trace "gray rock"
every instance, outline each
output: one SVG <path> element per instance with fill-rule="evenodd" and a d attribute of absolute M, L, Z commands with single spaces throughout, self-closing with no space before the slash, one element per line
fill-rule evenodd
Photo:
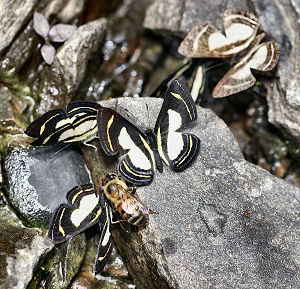
<path fill-rule="evenodd" d="M 100 17 L 100 19 L 93 21 L 79 27 L 71 38 L 69 38 L 59 50 L 56 55 L 53 65 L 55 67 L 62 67 L 64 71 L 64 78 L 69 91 L 74 91 L 78 87 L 82 80 L 85 74 L 87 68 L 88 60 L 91 58 L 92 54 L 98 50 L 103 38 L 106 29 L 107 23 L 106 19 Z"/>
<path fill-rule="evenodd" d="M 300 45 L 299 28 L 300 11 L 298 2 L 291 0 L 282 0 L 275 2 L 270 0 L 264 1 L 239 1 L 231 0 L 226 2 L 222 1 L 178 0 L 157 0 L 148 8 L 144 23 L 144 27 L 159 32 L 170 33 L 183 36 L 195 26 L 201 22 L 210 21 L 222 29 L 222 16 L 225 9 L 234 7 L 245 9 L 252 12 L 259 17 L 261 24 L 261 29 L 266 32 L 270 39 L 274 39 L 280 48 L 280 58 L 278 66 L 278 79 L 273 79 L 269 82 L 264 82 L 268 88 L 267 97 L 269 108 L 269 121 L 283 130 L 283 132 L 296 138 L 300 138 L 300 97 L 298 92 L 300 88 L 300 54 L 298 49 Z"/>
<path fill-rule="evenodd" d="M 159 212 L 159 215 L 150 215 L 148 226 L 137 233 L 128 233 L 121 229 L 116 236 L 115 241 L 125 263 L 138 288 L 298 288 L 300 275 L 300 253 L 299 249 L 300 235 L 300 220 L 296 213 L 300 210 L 300 190 L 284 181 L 275 177 L 266 171 L 245 161 L 241 153 L 237 142 L 228 128 L 211 110 L 198 107 L 198 120 L 195 126 L 186 129 L 201 139 L 200 154 L 191 167 L 180 173 L 175 173 L 165 166 L 163 174 L 156 171 L 153 183 L 148 186 L 139 188 L 137 192 L 140 198 L 152 209 Z M 102 104 L 115 107 L 116 103 L 130 112 L 142 122 L 148 124 L 147 106 L 149 108 L 150 122 L 153 127 L 161 105 L 161 99 L 135 99 L 123 98 Z"/>
<path fill-rule="evenodd" d="M 84 6 L 84 0 L 69 0 L 68 2 L 58 16 L 62 23 L 67 23 L 69 22 L 76 17 L 81 13 L 82 13 Z"/>
<path fill-rule="evenodd" d="M 12 1 L 6 0 L 0 1 L 0 17 L 1 21 L 0 26 L 0 53 L 7 47 L 9 46 L 12 41 L 19 30 L 28 19 L 31 15 L 32 11 L 36 6 L 38 2 L 37 0 L 26 0 L 24 1 L 20 0 Z"/>
<path fill-rule="evenodd" d="M 85 75 L 88 63 L 94 53 L 98 50 L 103 38 L 107 23 L 106 19 L 100 17 L 100 19 L 93 21 L 79 27 L 70 39 L 68 39 L 58 50 L 53 63 L 43 71 L 43 82 L 40 87 L 40 91 L 39 96 L 41 101 L 37 110 L 38 115 L 40 115 L 51 109 L 56 108 L 60 106 L 64 107 L 69 103 L 72 95 L 81 83 Z"/>
<path fill-rule="evenodd" d="M 20 147 L 9 150 L 5 157 L 4 164 L 4 170 L 7 177 L 8 187 L 8 197 L 10 202 L 17 211 L 32 225 L 39 226 L 48 224 L 51 218 L 52 213 L 57 206 L 62 203 L 66 203 L 66 195 L 68 191 L 77 185 L 89 183 L 91 182 L 90 176 L 83 159 L 82 155 L 74 150 L 66 149 L 59 152 L 59 146 L 54 146 L 50 147 L 33 149 Z"/>
<path fill-rule="evenodd" d="M 1 267 L 0 272 L 0 289 L 23 289 L 27 288 L 27 285 L 31 279 L 35 268 L 43 259 L 46 254 L 52 249 L 53 245 L 52 240 L 37 235 L 30 230 L 7 224 L 0 224 L 0 263 Z"/>

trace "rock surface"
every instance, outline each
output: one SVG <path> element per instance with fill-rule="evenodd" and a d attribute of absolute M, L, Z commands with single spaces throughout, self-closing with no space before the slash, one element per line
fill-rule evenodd
<path fill-rule="evenodd" d="M 49 224 L 52 213 L 57 206 L 62 203 L 66 203 L 66 195 L 68 191 L 77 185 L 89 183 L 91 182 L 90 176 L 81 154 L 73 150 L 65 149 L 59 152 L 60 145 L 51 147 L 31 149 L 27 148 L 14 148 L 8 151 L 4 161 L 4 170 L 8 183 L 8 197 L 11 203 L 14 207 L 31 225 L 38 226 Z"/>
<path fill-rule="evenodd" d="M 93 21 L 79 27 L 73 35 L 63 45 L 57 52 L 54 61 L 50 67 L 45 68 L 44 72 L 44 83 L 41 85 L 39 97 L 41 98 L 41 102 L 38 108 L 38 114 L 42 114 L 50 109 L 59 106 L 66 106 L 70 100 L 72 95 L 81 83 L 85 75 L 88 63 L 94 53 L 98 50 L 103 38 L 106 27 L 106 19 L 100 17 L 100 19 Z"/>
<path fill-rule="evenodd" d="M 289 0 L 271 1 L 239 1 L 231 0 L 226 2 L 218 0 L 219 1 L 179 0 L 157 0 L 149 7 L 145 17 L 144 26 L 146 28 L 166 33 L 172 33 L 178 35 L 183 36 L 195 26 L 201 22 L 210 21 L 222 29 L 222 16 L 225 9 L 234 7 L 248 10 L 257 15 L 261 22 L 261 29 L 266 32 L 270 39 L 274 39 L 280 48 L 280 59 L 278 65 L 278 79 L 273 78 L 267 85 L 268 89 L 267 97 L 269 106 L 269 121 L 281 129 L 287 134 L 296 138 L 300 138 L 300 97 L 298 92 L 300 88 L 300 55 L 299 51 L 300 43 L 299 31 L 300 27 L 299 18 L 300 18 L 299 5 L 296 1 Z"/>
<path fill-rule="evenodd" d="M 225 124 L 211 110 L 198 107 L 198 124 L 186 130 L 197 135 L 201 141 L 200 153 L 195 163 L 183 172 L 177 174 L 165 166 L 162 175 L 157 170 L 152 184 L 138 189 L 137 194 L 151 209 L 158 211 L 160 215 L 150 215 L 149 225 L 137 233 L 127 233 L 121 229 L 115 241 L 128 269 L 138 288 L 298 288 L 300 276 L 300 255 L 299 250 L 300 234 L 300 220 L 297 214 L 300 210 L 300 190 L 284 181 L 273 176 L 266 171 L 245 161 L 233 136 Z M 102 104 L 115 107 L 117 101 L 119 106 L 128 110 L 143 123 L 148 123 L 146 103 L 148 103 L 151 124 L 153 128 L 162 100 L 136 99 L 123 98 Z"/>
<path fill-rule="evenodd" d="M 23 1 L 21 0 L 13 1 L 3 0 L 0 4 L 0 17 L 1 21 L 0 26 L 0 53 L 7 47 L 8 47 L 19 30 L 22 26 L 28 19 L 31 15 L 32 11 L 38 2 L 37 0 L 27 0 Z"/>
<path fill-rule="evenodd" d="M 0 263 L 1 267 L 0 274 L 0 288 L 3 289 L 25 289 L 32 277 L 33 271 L 47 253 L 52 249 L 53 245 L 51 240 L 37 235 L 30 230 L 18 227 L 14 225 L 6 224 L 1 223 L 0 226 L 0 250 L 1 248 Z"/>

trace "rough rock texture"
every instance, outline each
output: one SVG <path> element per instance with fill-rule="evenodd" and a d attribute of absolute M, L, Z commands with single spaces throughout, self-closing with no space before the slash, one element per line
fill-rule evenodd
<path fill-rule="evenodd" d="M 20 0 L 14 1 L 4 0 L 0 2 L 0 17 L 1 21 L 0 26 L 0 54 L 10 44 L 19 30 L 22 26 L 27 20 L 30 16 L 34 7 L 35 7 L 38 2 L 37 0 L 26 0 L 24 1 Z"/>
<path fill-rule="evenodd" d="M 78 86 L 81 82 L 85 74 L 88 62 L 94 52 L 97 51 L 102 41 L 107 24 L 106 19 L 103 18 L 93 21 L 79 27 L 71 38 L 68 39 L 57 53 L 53 65 L 55 67 L 62 67 L 64 71 L 64 77 L 67 87 L 70 86 L 68 90 L 74 91 Z"/>
<path fill-rule="evenodd" d="M 0 224 L 0 263 L 1 267 L 0 272 L 0 289 L 18 289 L 27 288 L 27 285 L 31 279 L 34 270 L 41 261 L 44 256 L 52 249 L 53 245 L 51 240 L 37 235 L 32 231 L 12 225 L 4 224 Z"/>
<path fill-rule="evenodd" d="M 289 288 L 299 288 L 300 272 L 300 220 L 297 214 L 300 210 L 300 190 L 260 168 L 245 161 L 233 136 L 225 124 L 211 110 L 198 107 L 198 123 L 186 130 L 197 135 L 201 141 L 200 153 L 195 163 L 183 172 L 177 174 L 165 166 L 163 174 L 156 171 L 153 184 L 138 189 L 138 195 L 151 209 L 158 211 L 160 215 L 150 215 L 149 225 L 137 233 L 128 233 L 120 228 L 119 237 L 115 239 L 118 248 L 138 288 Z M 108 103 L 114 108 L 116 103 L 129 111 L 143 123 L 148 123 L 148 117 L 146 102 L 148 103 L 151 126 L 153 127 L 161 105 L 161 100 L 145 98 L 141 99 L 122 98 Z"/>
<path fill-rule="evenodd" d="M 51 109 L 56 108 L 59 106 L 65 107 L 70 101 L 71 97 L 81 83 L 85 75 L 88 63 L 94 53 L 98 50 L 103 38 L 107 23 L 106 19 L 100 17 L 100 19 L 93 21 L 79 27 L 70 39 L 69 38 L 57 52 L 53 63 L 43 71 L 44 75 L 44 81 L 40 88 L 39 96 L 41 101 L 37 110 L 38 114 L 40 115 Z"/>
<path fill-rule="evenodd" d="M 4 161 L 4 170 L 8 183 L 8 197 L 10 202 L 19 213 L 33 225 L 40 226 L 41 224 L 46 225 L 49 223 L 52 213 L 57 206 L 62 203 L 66 203 L 66 195 L 68 191 L 77 185 L 89 183 L 91 182 L 90 176 L 81 154 L 73 150 L 67 149 L 58 152 L 61 147 L 55 146 L 32 149 L 26 148 L 15 148 L 8 151 Z"/>
<path fill-rule="evenodd" d="M 265 31 L 270 39 L 274 39 L 280 48 L 280 58 L 278 66 L 278 79 L 273 79 L 267 84 L 268 90 L 267 96 L 269 107 L 269 120 L 275 125 L 296 138 L 300 138 L 300 97 L 298 92 L 300 88 L 300 34 L 299 36 L 300 24 L 299 20 L 300 16 L 299 2 L 293 0 L 265 1 L 259 1 L 255 0 L 247 1 L 221 1 L 179 0 L 157 0 L 148 8 L 143 27 L 162 32 L 171 32 L 183 36 L 195 26 L 201 22 L 210 21 L 222 29 L 222 16 L 225 9 L 234 7 L 248 10 L 257 15 L 261 22 L 261 29 Z"/>

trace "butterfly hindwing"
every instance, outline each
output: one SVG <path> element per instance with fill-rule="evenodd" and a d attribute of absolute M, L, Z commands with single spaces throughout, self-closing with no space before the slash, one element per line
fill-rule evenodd
<path fill-rule="evenodd" d="M 192 134 L 182 133 L 178 131 L 197 119 L 197 109 L 188 89 L 183 83 L 177 80 L 174 80 L 168 89 L 160 112 L 154 130 L 157 136 L 157 144 L 159 153 L 164 162 L 170 166 L 173 170 L 178 171 L 184 170 L 194 159 L 199 151 L 200 141 L 198 137 Z"/>
<path fill-rule="evenodd" d="M 52 218 L 49 230 L 48 235 L 55 243 L 60 243 L 65 241 L 78 234 L 96 223 L 103 212 L 103 208 L 99 204 L 99 196 L 96 195 L 94 189 L 92 185 L 84 185 L 80 187 L 77 186 L 75 187 L 67 193 L 68 204 L 61 204 L 55 211 Z"/>
<path fill-rule="evenodd" d="M 109 208 L 107 203 L 105 201 L 105 207 L 103 216 L 102 220 L 100 220 L 99 224 L 100 226 L 101 234 L 99 242 L 98 249 L 95 262 L 95 266 L 94 272 L 95 270 L 95 275 L 100 274 L 106 264 L 109 257 L 111 253 L 113 245 L 113 239 L 111 233 L 111 224 Z"/>
<path fill-rule="evenodd" d="M 135 184 L 143 185 L 151 182 L 153 175 L 153 169 L 155 162 L 153 152 L 149 145 L 147 137 L 144 133 L 114 110 L 104 107 L 99 110 L 98 117 L 98 126 L 100 143 L 104 151 L 108 155 L 113 155 L 119 152 L 126 151 L 127 153 L 121 161 L 119 165 L 119 171 L 126 179 Z"/>
<path fill-rule="evenodd" d="M 276 65 L 278 61 L 279 55 L 279 49 L 273 40 L 270 42 L 265 42 L 259 45 L 253 45 L 253 48 L 249 50 L 247 54 L 233 67 L 228 71 L 218 83 L 214 89 L 212 94 L 214 98 L 219 98 L 242 91 L 254 85 L 256 80 L 251 71 L 251 69 L 254 69 L 262 71 L 268 71 L 273 69 Z M 255 42 L 258 44 L 260 39 L 264 36 L 256 36 L 259 40 Z"/>

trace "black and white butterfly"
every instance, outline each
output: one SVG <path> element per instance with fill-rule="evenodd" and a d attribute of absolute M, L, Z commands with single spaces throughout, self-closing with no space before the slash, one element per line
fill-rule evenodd
<path fill-rule="evenodd" d="M 51 222 L 48 234 L 49 238 L 51 238 L 55 244 L 58 244 L 64 242 L 90 227 L 98 223 L 101 234 L 97 254 L 95 261 L 95 274 L 100 273 L 103 269 L 112 250 L 113 240 L 110 230 L 110 213 L 108 205 L 104 198 L 104 193 L 100 191 L 101 192 L 97 195 L 92 184 L 87 184 L 80 187 L 75 187 L 67 193 L 67 199 L 68 203 L 59 205 L 54 212 Z"/>
<path fill-rule="evenodd" d="M 126 151 L 127 153 L 121 161 L 119 165 L 119 173 L 128 181 L 137 185 L 147 185 L 152 181 L 155 168 L 162 172 L 163 169 L 162 162 L 168 165 L 175 171 L 181 171 L 187 168 L 196 157 L 198 153 L 200 145 L 200 141 L 198 137 L 192 134 L 178 132 L 190 123 L 197 119 L 197 113 L 196 106 L 186 86 L 176 78 L 171 83 L 167 91 L 159 114 L 155 125 L 154 130 L 148 129 L 144 131 L 139 129 L 129 121 L 112 109 L 103 107 L 100 108 L 97 116 L 99 137 L 100 143 L 104 151 L 108 155 L 113 155 L 119 152 Z"/>
<path fill-rule="evenodd" d="M 44 145 L 51 145 L 59 142 L 68 143 L 82 141 L 85 143 L 96 137 L 97 133 L 97 123 L 96 118 L 100 105 L 94 102 L 83 102 L 75 102 L 68 105 L 66 111 L 62 109 L 55 109 L 47 112 L 29 125 L 25 131 L 25 134 L 36 139 L 31 144 L 35 146 Z"/>

